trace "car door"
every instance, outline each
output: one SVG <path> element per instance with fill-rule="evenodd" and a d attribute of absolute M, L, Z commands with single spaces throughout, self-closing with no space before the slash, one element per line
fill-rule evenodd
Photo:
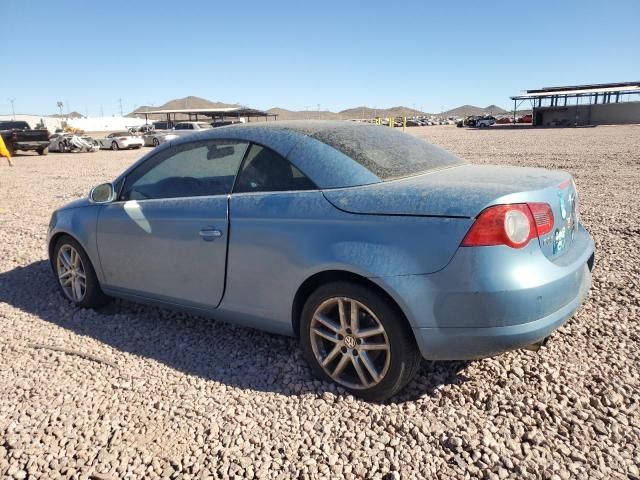
<path fill-rule="evenodd" d="M 105 289 L 127 293 L 186 306 L 209 309 L 217 307 L 224 293 L 228 227 L 228 198 L 238 169 L 247 148 L 247 143 L 236 140 L 208 140 L 192 142 L 161 150 L 127 175 L 117 200 L 104 206 L 98 215 L 97 242 Z"/>
<path fill-rule="evenodd" d="M 228 249 L 228 270 L 225 296 L 220 308 L 236 313 L 236 322 L 252 325 L 258 318 L 262 328 L 285 332 L 290 326 L 291 300 L 302 279 L 295 275 L 304 266 L 295 265 L 298 251 L 309 249 L 311 255 L 314 248 L 313 240 L 306 244 L 305 239 L 310 238 L 325 239 L 321 224 L 312 220 L 317 213 L 315 205 L 329 205 L 314 183 L 284 157 L 264 146 L 252 144 L 246 155 L 236 181 L 229 205 L 231 234 Z"/>

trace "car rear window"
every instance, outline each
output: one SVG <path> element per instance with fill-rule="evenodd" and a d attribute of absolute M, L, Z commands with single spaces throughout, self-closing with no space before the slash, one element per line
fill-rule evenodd
<path fill-rule="evenodd" d="M 333 128 L 322 128 L 308 134 L 312 137 L 332 147 L 353 159 L 373 173 L 383 181 L 409 176 L 464 163 L 461 159 L 446 151 L 412 135 L 401 133 L 391 128 L 382 126 L 357 124 L 347 126 L 343 125 Z"/>

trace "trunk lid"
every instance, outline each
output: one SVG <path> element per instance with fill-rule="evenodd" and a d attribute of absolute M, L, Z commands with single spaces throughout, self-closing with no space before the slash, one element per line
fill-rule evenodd
<path fill-rule="evenodd" d="M 441 170 L 391 181 L 356 187 L 323 190 L 325 197 L 337 208 L 350 213 L 382 215 L 432 216 L 455 218 L 476 218 L 486 207 L 497 204 L 536 202 L 546 202 L 551 206 L 554 217 L 554 227 L 551 232 L 540 239 L 541 248 L 548 257 L 552 258 L 560 255 L 569 248 L 577 227 L 577 206 L 575 186 L 570 175 L 565 172 L 547 169 L 466 164 Z"/>

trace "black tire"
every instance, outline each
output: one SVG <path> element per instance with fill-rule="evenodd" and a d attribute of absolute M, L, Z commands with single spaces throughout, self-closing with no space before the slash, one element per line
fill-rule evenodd
<path fill-rule="evenodd" d="M 64 142 L 60 142 L 59 144 L 58 142 L 58 149 L 59 153 L 65 153 L 66 151 L 66 146 Z"/>
<path fill-rule="evenodd" d="M 113 141 L 111 145 L 111 150 L 115 151 L 119 150 L 119 146 L 117 142 L 115 141 Z"/>
<path fill-rule="evenodd" d="M 403 314 L 395 306 L 373 289 L 356 283 L 346 282 L 336 282 L 327 284 L 321 286 L 310 295 L 304 306 L 300 321 L 300 340 L 304 356 L 315 375 L 324 380 L 338 384 L 354 395 L 370 401 L 384 401 L 396 394 L 415 376 L 421 361 L 421 356 L 410 328 Z M 386 332 L 389 346 L 390 361 L 387 371 L 378 383 L 368 388 L 350 388 L 335 381 L 331 377 L 322 367 L 313 350 L 311 335 L 311 327 L 314 314 L 318 308 L 326 301 L 338 297 L 344 297 L 355 300 L 363 305 L 373 313 Z"/>
<path fill-rule="evenodd" d="M 50 148 L 46 147 L 45 148 L 39 149 L 37 151 L 38 154 L 42 156 L 46 156 L 48 153 Z"/>
<path fill-rule="evenodd" d="M 152 141 L 154 147 L 160 146 L 159 145 L 160 143 L 158 139 L 154 137 Z"/>
<path fill-rule="evenodd" d="M 85 251 L 79 243 L 70 236 L 64 235 L 58 239 L 54 248 L 52 260 L 52 265 L 58 286 L 64 298 L 72 302 L 77 306 L 83 308 L 97 308 L 106 304 L 111 299 L 103 293 L 91 262 Z M 77 301 L 69 297 L 62 286 L 59 276 L 57 260 L 60 249 L 67 245 L 73 247 L 79 255 L 83 266 L 86 279 L 86 284 L 84 296 L 81 301 Z"/>

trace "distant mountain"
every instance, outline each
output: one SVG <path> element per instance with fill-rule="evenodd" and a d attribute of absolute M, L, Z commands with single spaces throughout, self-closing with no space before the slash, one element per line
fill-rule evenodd
<path fill-rule="evenodd" d="M 380 117 L 425 116 L 429 116 L 430 114 L 409 108 L 400 106 L 384 109 L 376 109 L 364 106 L 362 106 L 336 112 L 311 110 L 297 111 L 293 111 L 282 108 L 275 107 L 268 110 L 269 113 L 278 114 L 278 119 L 283 120 L 302 120 L 307 119 L 336 120 L 359 119 Z"/>
<path fill-rule="evenodd" d="M 402 117 L 425 116 L 464 117 L 470 115 L 483 115 L 487 114 L 500 115 L 507 113 L 507 111 L 495 105 L 490 105 L 484 108 L 471 105 L 464 105 L 439 114 L 428 113 L 402 106 L 387 108 L 374 108 L 362 106 L 335 112 L 324 110 L 311 110 L 295 111 L 277 107 L 269 109 L 268 113 L 277 114 L 280 120 L 309 120 L 313 119 L 332 120 L 362 119 L 380 117 Z M 159 106 L 140 106 L 126 116 L 134 117 L 151 110 L 192 109 L 236 107 L 240 105 L 220 102 L 215 102 L 195 96 L 188 96 L 183 98 L 171 100 Z M 76 112 L 72 114 L 81 115 Z M 176 119 L 181 119 L 179 115 Z"/>
<path fill-rule="evenodd" d="M 503 114 L 508 112 L 502 108 L 495 105 L 490 105 L 484 108 L 479 107 L 471 105 L 465 105 L 443 112 L 440 116 L 449 117 L 463 117 L 475 115 L 498 115 Z"/>
<path fill-rule="evenodd" d="M 183 98 L 171 100 L 159 106 L 140 106 L 126 116 L 128 117 L 132 117 L 145 112 L 152 110 L 186 109 L 198 109 L 209 108 L 214 109 L 219 108 L 236 107 L 240 105 L 220 102 L 214 102 L 200 97 L 192 96 L 188 96 Z"/>
<path fill-rule="evenodd" d="M 49 117 L 56 118 L 66 118 L 73 119 L 84 118 L 84 116 L 78 112 L 74 111 L 67 114 L 55 114 L 49 115 Z"/>
<path fill-rule="evenodd" d="M 267 112 L 278 115 L 278 120 L 336 120 L 341 119 L 340 114 L 329 111 L 308 110 L 300 111 L 292 111 L 287 109 L 275 107 L 267 110 Z"/>

